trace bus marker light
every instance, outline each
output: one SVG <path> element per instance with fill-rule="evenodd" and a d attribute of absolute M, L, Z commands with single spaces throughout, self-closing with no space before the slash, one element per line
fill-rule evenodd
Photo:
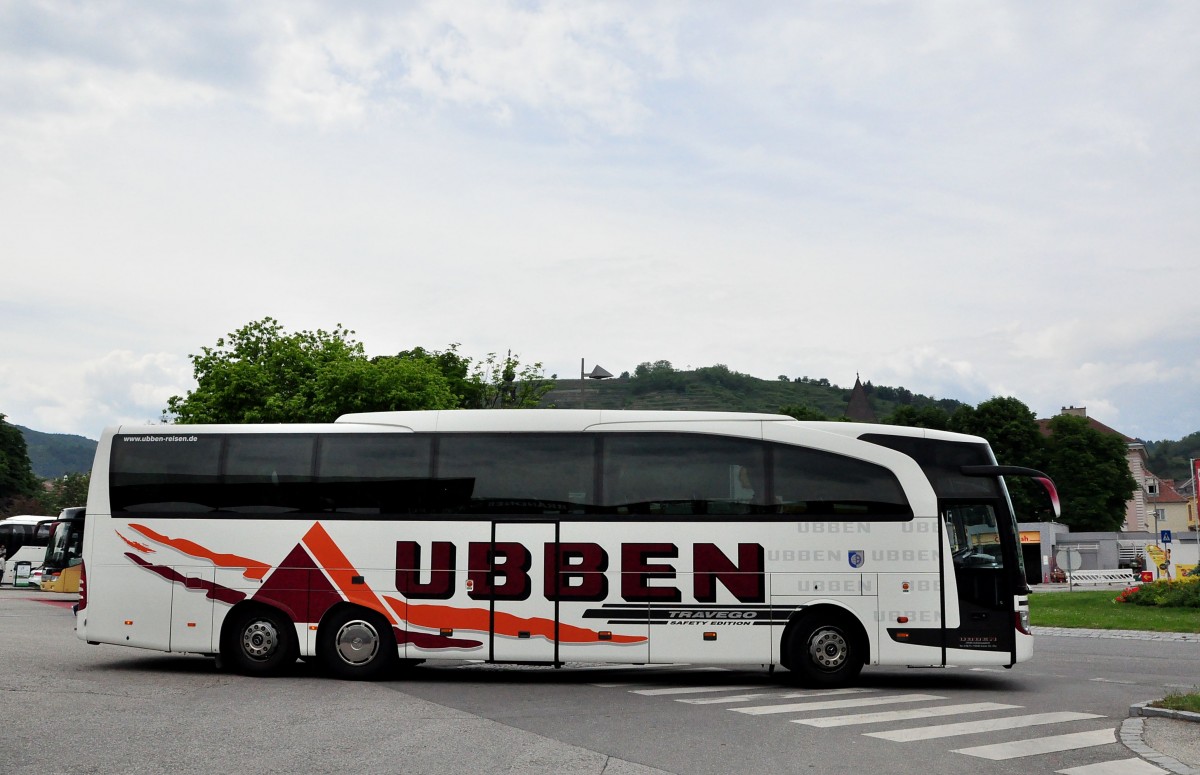
<path fill-rule="evenodd" d="M 316 631 L 318 628 L 318 626 L 314 624 L 310 624 L 309 627 L 310 631 Z"/>
<path fill-rule="evenodd" d="M 900 616 L 896 619 L 898 623 L 907 623 L 910 619 L 906 616 Z"/>
<path fill-rule="evenodd" d="M 451 628 L 440 628 L 440 635 L 443 637 L 449 637 L 453 635 L 454 630 Z"/>
<path fill-rule="evenodd" d="M 906 593 L 910 591 L 910 583 L 906 581 L 902 583 L 902 591 Z"/>
<path fill-rule="evenodd" d="M 133 623 L 133 621 L 131 620 L 124 620 L 124 624 L 127 626 L 131 626 Z"/>
<path fill-rule="evenodd" d="M 703 637 L 704 641 L 713 641 L 717 640 L 717 632 L 713 631 L 703 632 Z"/>
<path fill-rule="evenodd" d="M 906 639 L 909 637 L 909 633 L 905 632 L 897 632 L 894 636 L 898 639 Z"/>
<path fill-rule="evenodd" d="M 191 628 L 195 628 L 197 626 L 196 622 L 187 622 L 187 627 Z"/>
<path fill-rule="evenodd" d="M 612 641 L 612 631 L 600 631 L 598 634 L 598 640 L 603 641 Z"/>

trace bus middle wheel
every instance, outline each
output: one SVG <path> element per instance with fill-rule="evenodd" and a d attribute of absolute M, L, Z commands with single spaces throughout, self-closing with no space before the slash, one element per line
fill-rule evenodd
<path fill-rule="evenodd" d="M 398 663 L 397 645 L 391 628 L 383 617 L 372 611 L 356 608 L 346 608 L 332 614 L 328 620 L 322 623 L 318 634 L 317 655 L 325 669 L 335 677 L 347 680 L 367 680 L 379 677 Z"/>

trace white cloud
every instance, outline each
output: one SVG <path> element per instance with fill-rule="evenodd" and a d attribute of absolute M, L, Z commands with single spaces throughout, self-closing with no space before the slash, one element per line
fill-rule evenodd
<path fill-rule="evenodd" d="M 771 379 L 781 372 L 852 384 L 853 376 L 971 402 L 1010 393 L 1043 412 L 1087 399 L 1154 437 L 1183 436 L 1200 424 L 1178 384 L 1197 380 L 1194 273 L 1200 109 L 1200 6 L 856 5 L 427 2 L 407 4 L 238 3 L 193 5 L 46 3 L 0 6 L 0 208 L 7 214 L 0 326 L 31 333 L 0 366 L 0 412 L 45 417 L 48 430 L 151 418 L 190 382 L 182 358 L 242 324 L 273 314 L 294 330 L 346 324 L 376 353 L 459 341 L 468 355 L 512 348 L 567 375 L 584 355 L 618 373 L 646 359 L 698 366 L 716 363 Z"/>
<path fill-rule="evenodd" d="M 7 369 L 0 373 L 0 393 L 5 399 L 4 411 L 10 422 L 41 430 L 73 433 L 96 439 L 104 426 L 125 423 L 157 422 L 171 395 L 183 395 L 196 385 L 191 378 L 191 366 L 182 356 L 168 353 L 138 354 L 127 351 L 113 351 L 96 358 L 68 366 L 59 365 L 53 379 L 21 383 L 23 374 Z"/>

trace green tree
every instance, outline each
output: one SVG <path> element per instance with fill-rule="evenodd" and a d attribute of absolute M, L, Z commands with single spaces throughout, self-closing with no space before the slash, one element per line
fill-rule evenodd
<path fill-rule="evenodd" d="M 184 396 L 171 396 L 163 413 L 164 421 L 183 423 L 329 422 L 345 412 L 453 408 L 459 401 L 436 366 L 425 360 L 406 359 L 367 360 L 361 344 L 352 338 L 353 332 L 338 325 L 331 333 L 323 330 L 287 333 L 279 322 L 267 316 L 217 340 L 215 347 L 203 347 L 200 355 L 190 355 L 198 387 Z"/>
<path fill-rule="evenodd" d="M 451 343 L 445 351 L 427 350 L 420 346 L 410 350 L 402 351 L 395 356 L 382 356 L 373 360 L 379 361 L 391 358 L 424 362 L 434 365 L 442 374 L 451 390 L 459 399 L 459 408 L 480 408 L 483 404 L 483 394 L 482 385 L 471 377 L 472 360 L 458 353 L 459 343 Z"/>
<path fill-rule="evenodd" d="M 795 419 L 805 421 L 827 421 L 831 419 L 818 409 L 810 407 L 806 404 L 800 405 L 789 405 L 780 407 L 779 413 L 790 416 Z"/>
<path fill-rule="evenodd" d="M 944 410 L 935 406 L 925 406 L 920 408 L 910 405 L 901 405 L 882 421 L 887 424 L 941 430 L 948 430 L 951 416 Z"/>
<path fill-rule="evenodd" d="M 482 361 L 477 363 L 458 353 L 459 344 L 453 343 L 444 351 L 432 351 L 419 347 L 399 353 L 396 358 L 411 360 L 421 360 L 434 365 L 446 379 L 451 389 L 459 398 L 459 408 L 533 408 L 539 406 L 544 396 L 554 389 L 556 375 L 546 378 L 541 361 L 526 365 L 521 364 L 519 356 L 510 351 L 502 358 L 492 352 Z"/>
<path fill-rule="evenodd" d="M 39 490 L 39 480 L 33 473 L 25 440 L 18 428 L 6 422 L 4 414 L 0 413 L 0 507 L 8 516 L 18 512 L 11 512 L 7 509 L 22 499 L 34 497 Z"/>
<path fill-rule="evenodd" d="M 652 392 L 666 392 L 671 391 L 682 393 L 686 391 L 687 379 L 685 375 L 674 368 L 670 362 L 665 360 L 660 360 L 652 363 L 645 361 L 636 367 L 631 381 L 632 391 L 635 395 L 639 395 Z"/>
<path fill-rule="evenodd" d="M 1046 471 L 1055 480 L 1062 502 L 1062 521 L 1077 531 L 1117 531 L 1125 519 L 1127 502 L 1136 487 L 1126 459 L 1127 446 L 1122 438 L 1101 432 L 1091 427 L 1085 418 L 1068 415 L 1058 415 L 1049 421 L 1050 434 L 1046 443 Z"/>
<path fill-rule="evenodd" d="M 50 515 L 57 515 L 64 508 L 86 505 L 88 490 L 90 483 L 90 472 L 86 473 L 70 473 L 49 481 L 48 488 L 39 493 L 37 498 L 41 506 L 39 513 Z"/>
<path fill-rule="evenodd" d="M 1200 432 L 1194 432 L 1177 441 L 1166 440 L 1147 443 L 1148 462 L 1150 470 L 1160 476 L 1180 481 L 1185 481 L 1191 478 L 1191 460 L 1200 458 Z"/>
<path fill-rule="evenodd" d="M 1044 441 L 1034 412 L 1018 399 L 1011 397 L 994 397 L 973 407 L 965 406 L 959 408 L 950 417 L 949 430 L 980 436 L 988 440 L 995 454 L 999 464 L 1023 466 L 1038 468 L 1042 463 Z"/>
<path fill-rule="evenodd" d="M 475 363 L 469 379 L 475 386 L 480 408 L 504 409 L 536 408 L 542 399 L 555 385 L 553 378 L 545 378 L 543 364 L 539 362 L 522 366 L 518 356 L 510 352 L 502 359 L 492 352 L 483 361 Z"/>
<path fill-rule="evenodd" d="M 949 430 L 980 436 L 988 440 L 999 464 L 1028 467 L 1043 470 L 1045 465 L 1045 442 L 1040 430 L 1035 413 L 1019 400 L 1012 397 L 994 397 L 973 407 L 961 406 L 950 417 Z M 1045 516 L 1049 505 L 1047 497 L 1039 484 L 1023 477 L 1010 477 L 1006 481 L 1018 519 L 1031 521 Z"/>

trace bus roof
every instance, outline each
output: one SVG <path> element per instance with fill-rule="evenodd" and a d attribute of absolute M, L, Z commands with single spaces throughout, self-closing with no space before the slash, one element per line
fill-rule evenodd
<path fill-rule="evenodd" d="M 973 435 L 905 426 L 831 421 L 799 421 L 787 415 L 764 413 L 678 410 L 525 409 L 514 411 L 487 409 L 456 409 L 448 410 L 387 411 L 344 414 L 333 423 L 343 430 L 359 429 L 365 431 L 403 430 L 413 432 L 570 432 L 606 427 L 613 429 L 623 424 L 731 424 L 769 423 L 821 432 L 849 439 L 857 439 L 871 433 L 965 443 L 987 443 L 986 439 Z M 185 435 L 197 433 L 316 433 L 330 431 L 330 424 L 238 424 L 119 426 L 106 429 L 106 434 L 139 434 L 159 436 Z M 53 517 L 30 517 L 35 521 Z"/>
<path fill-rule="evenodd" d="M 502 411 L 483 409 L 447 410 L 376 412 L 348 414 L 337 418 L 337 424 L 381 425 L 406 428 L 416 432 L 453 431 L 560 431 L 584 430 L 600 425 L 630 423 L 765 422 L 797 422 L 787 415 L 759 413 L 683 411 L 536 409 Z"/>
<path fill-rule="evenodd" d="M 860 438 L 865 435 L 874 433 L 895 436 L 901 436 L 967 443 L 987 443 L 987 439 L 977 436 L 956 432 L 905 426 L 848 422 L 814 422 L 801 423 L 807 427 L 853 438 Z"/>
<path fill-rule="evenodd" d="M 35 525 L 47 521 L 53 521 L 57 517 L 49 516 L 25 515 L 18 515 L 0 520 L 0 525 L 8 524 L 11 525 Z"/>

